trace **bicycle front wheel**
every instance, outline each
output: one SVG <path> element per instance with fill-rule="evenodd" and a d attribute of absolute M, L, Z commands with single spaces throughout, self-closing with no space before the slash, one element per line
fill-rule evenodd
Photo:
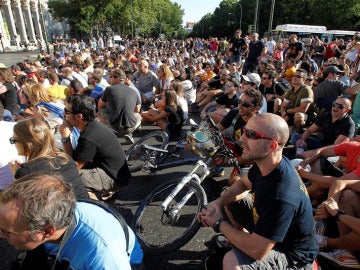
<path fill-rule="evenodd" d="M 130 172 L 134 172 L 139 171 L 142 167 L 145 161 L 147 161 L 150 157 L 151 154 L 153 158 L 156 158 L 156 164 L 161 163 L 163 158 L 165 158 L 166 154 L 162 153 L 151 152 L 151 153 L 145 151 L 140 145 L 144 144 L 156 147 L 163 149 L 167 148 L 169 140 L 169 135 L 164 131 L 158 130 L 149 133 L 142 137 L 131 146 L 126 153 L 126 158 L 129 168 Z"/>
<path fill-rule="evenodd" d="M 161 205 L 177 185 L 180 180 L 174 180 L 159 186 L 150 193 L 144 201 L 142 201 L 134 216 L 132 226 L 146 254 L 162 254 L 169 253 L 178 249 L 187 243 L 196 233 L 200 227 L 200 223 L 197 220 L 197 214 L 202 208 L 207 206 L 207 198 L 204 189 L 194 179 L 187 183 L 169 204 L 166 212 L 162 209 Z M 192 195 L 175 216 L 169 214 L 177 207 L 179 203 L 189 191 L 194 193 Z"/>

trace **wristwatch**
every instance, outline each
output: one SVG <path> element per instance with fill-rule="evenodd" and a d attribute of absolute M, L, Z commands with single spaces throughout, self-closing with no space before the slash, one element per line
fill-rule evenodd
<path fill-rule="evenodd" d="M 213 229 L 216 233 L 220 233 L 220 232 L 219 228 L 221 223 L 226 220 L 223 218 L 221 218 L 219 219 L 214 223 L 212 227 L 213 227 Z"/>
<path fill-rule="evenodd" d="M 340 210 L 338 210 L 336 216 L 335 214 L 335 219 L 338 221 L 340 221 L 339 218 L 341 215 L 345 215 L 346 213 Z"/>
<path fill-rule="evenodd" d="M 62 143 L 65 143 L 70 142 L 70 137 L 64 137 L 66 138 L 62 137 L 61 140 Z"/>

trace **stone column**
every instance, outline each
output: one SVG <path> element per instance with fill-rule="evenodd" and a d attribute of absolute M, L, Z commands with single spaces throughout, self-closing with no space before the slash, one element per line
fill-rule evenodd
<path fill-rule="evenodd" d="M 21 0 L 23 9 L 25 16 L 26 24 L 27 28 L 27 32 L 29 36 L 29 39 L 30 43 L 36 43 L 36 37 L 34 29 L 34 27 L 31 14 L 30 5 L 30 0 Z"/>
<path fill-rule="evenodd" d="M 20 0 L 13 0 L 13 5 L 14 11 L 16 18 L 16 24 L 17 24 L 21 39 L 22 44 L 28 44 L 29 41 L 28 41 L 25 24 L 24 21 Z"/>
<path fill-rule="evenodd" d="M 10 0 L 3 0 L 4 13 L 6 22 L 7 22 L 8 29 L 10 36 L 10 45 L 14 46 L 18 46 L 19 45 L 17 39 L 17 33 L 15 25 L 15 23 L 12 11 Z"/>
<path fill-rule="evenodd" d="M 0 10 L 0 33 L 2 36 L 2 38 L 0 42 L 1 50 L 2 51 L 4 51 L 4 46 L 8 46 L 9 45 L 9 41 L 7 36 L 5 34 L 4 20 L 2 16 L 2 12 Z"/>
<path fill-rule="evenodd" d="M 42 41 L 43 41 L 43 37 L 41 25 L 40 16 L 38 10 L 38 1 L 33 0 L 29 2 L 31 3 L 30 4 L 32 13 L 34 21 L 35 31 L 38 38 Z"/>

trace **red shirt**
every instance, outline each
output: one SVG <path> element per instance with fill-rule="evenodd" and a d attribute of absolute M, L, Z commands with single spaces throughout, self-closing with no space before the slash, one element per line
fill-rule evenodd
<path fill-rule="evenodd" d="M 346 171 L 348 173 L 353 173 L 358 176 L 360 177 L 360 160 L 359 162 L 360 154 L 360 143 L 358 142 L 352 141 L 354 142 L 347 142 L 339 144 L 334 147 L 334 151 L 336 155 L 346 157 L 346 163 L 345 161 Z"/>

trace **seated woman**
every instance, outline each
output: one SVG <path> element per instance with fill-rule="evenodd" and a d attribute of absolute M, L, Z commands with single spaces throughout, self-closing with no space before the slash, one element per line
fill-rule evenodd
<path fill-rule="evenodd" d="M 180 135 L 181 131 L 184 120 L 184 113 L 182 109 L 177 100 L 177 93 L 173 90 L 166 90 L 164 95 L 165 103 L 165 108 L 162 112 L 154 109 L 150 109 L 149 111 L 140 113 L 143 119 L 143 122 L 149 121 L 154 122 L 163 130 L 165 130 L 171 135 Z"/>
<path fill-rule="evenodd" d="M 58 148 L 62 148 L 61 137 L 58 131 L 58 127 L 62 124 L 63 120 L 64 106 L 64 102 L 60 100 L 54 99 L 50 94 L 47 89 L 40 84 L 33 84 L 35 85 L 30 85 L 25 88 L 24 92 L 33 107 L 33 116 L 46 122 L 50 128 L 50 132 L 54 135 L 55 143 Z"/>
<path fill-rule="evenodd" d="M 82 182 L 76 165 L 72 158 L 55 147 L 54 139 L 47 124 L 43 121 L 36 118 L 28 118 L 15 124 L 14 128 L 13 137 L 10 138 L 10 143 L 15 144 L 16 147 L 19 154 L 26 157 L 28 161 L 25 163 L 13 165 L 18 167 L 15 174 L 15 179 L 21 178 L 23 176 L 36 172 L 57 173 L 61 175 L 65 181 L 69 183 L 73 188 L 77 198 L 88 198 L 87 190 Z"/>

